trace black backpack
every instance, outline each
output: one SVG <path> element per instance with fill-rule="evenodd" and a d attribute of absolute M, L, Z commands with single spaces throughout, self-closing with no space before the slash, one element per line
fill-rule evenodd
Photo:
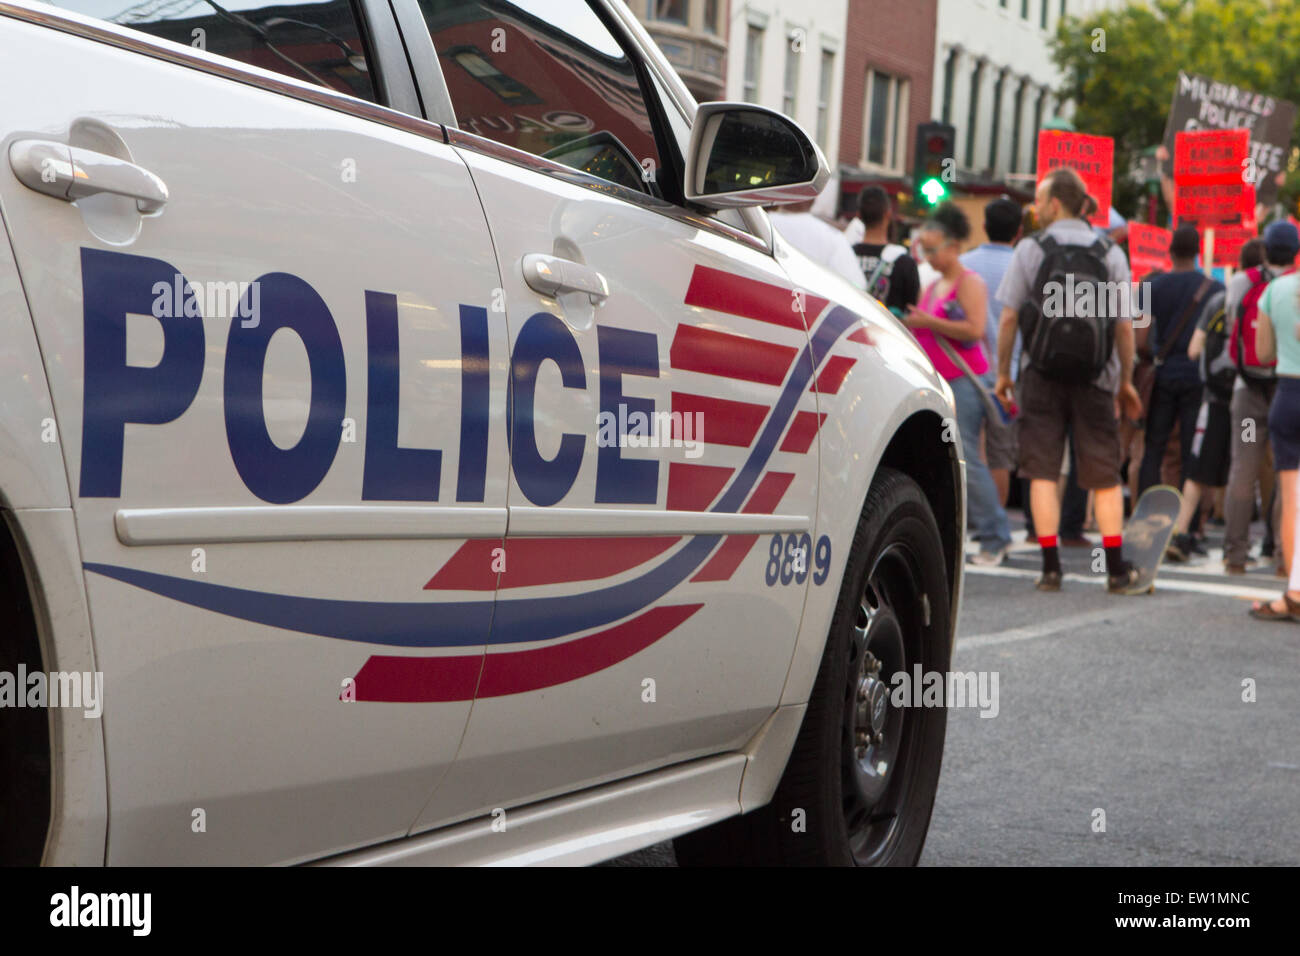
<path fill-rule="evenodd" d="M 1088 246 L 1059 243 L 1051 235 L 1038 240 L 1044 255 L 1030 298 L 1020 308 L 1018 318 L 1028 364 L 1045 377 L 1068 384 L 1090 383 L 1105 369 L 1113 349 L 1115 316 L 1101 314 L 1108 311 L 1103 283 L 1109 283 L 1109 271 L 1105 259 L 1114 242 L 1101 236 Z M 1086 285 L 1092 285 L 1091 309 L 1080 293 Z"/>
<path fill-rule="evenodd" d="M 1200 372 L 1202 381 L 1214 397 L 1223 400 L 1230 400 L 1237 372 L 1228 348 L 1229 336 L 1226 329 L 1225 293 L 1218 293 L 1205 307 L 1211 311 L 1205 330 L 1205 340 L 1200 359 Z"/>

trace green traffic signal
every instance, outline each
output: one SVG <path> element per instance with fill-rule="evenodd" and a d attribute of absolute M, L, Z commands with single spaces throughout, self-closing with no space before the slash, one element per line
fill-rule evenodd
<path fill-rule="evenodd" d="M 947 189 L 939 179 L 931 177 L 923 182 L 920 187 L 919 191 L 929 205 L 935 205 L 947 195 Z"/>

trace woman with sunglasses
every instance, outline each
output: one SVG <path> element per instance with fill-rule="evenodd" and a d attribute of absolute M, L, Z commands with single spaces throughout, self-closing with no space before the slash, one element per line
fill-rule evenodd
<path fill-rule="evenodd" d="M 999 565 L 1011 541 L 1009 524 L 991 475 L 979 451 L 979 437 L 987 410 L 980 385 L 955 361 L 941 343 L 941 339 L 961 358 L 974 377 L 986 374 L 990 365 L 983 343 L 987 319 L 986 285 L 978 274 L 960 263 L 961 243 L 970 236 L 970 223 L 960 208 L 949 202 L 938 206 L 920 230 L 921 251 L 929 264 L 940 276 L 925 289 L 918 304 L 909 310 L 905 319 L 936 368 L 952 387 L 967 466 L 967 493 L 968 515 L 981 551 L 972 560 L 979 565 Z"/>

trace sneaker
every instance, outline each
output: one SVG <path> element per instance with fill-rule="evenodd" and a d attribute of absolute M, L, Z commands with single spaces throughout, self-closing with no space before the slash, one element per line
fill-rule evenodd
<path fill-rule="evenodd" d="M 971 558 L 971 563 L 975 565 L 989 567 L 997 566 L 1003 563 L 1006 552 L 1006 548 L 997 548 L 999 549 L 989 551 L 981 550 Z"/>
<path fill-rule="evenodd" d="M 1061 590 L 1062 574 L 1060 571 L 1043 571 L 1036 583 L 1036 589 L 1041 591 L 1056 592 Z"/>
<path fill-rule="evenodd" d="M 1246 565 L 1229 562 L 1225 562 L 1224 566 L 1226 575 L 1243 575 L 1247 573 Z"/>
<path fill-rule="evenodd" d="M 1173 535 L 1166 551 L 1166 558 L 1172 562 L 1181 563 L 1188 561 L 1190 556 L 1193 552 L 1192 540 L 1188 534 L 1183 533 Z"/>
<path fill-rule="evenodd" d="M 1126 564 L 1121 572 L 1108 576 L 1108 589 L 1110 593 L 1128 595 L 1146 593 L 1151 589 L 1151 583 L 1142 580 L 1142 576 L 1138 569 L 1130 564 Z"/>
<path fill-rule="evenodd" d="M 1190 554 L 1202 556 L 1208 556 L 1208 552 L 1205 547 L 1206 541 L 1204 537 L 1191 538 L 1191 542 Z"/>

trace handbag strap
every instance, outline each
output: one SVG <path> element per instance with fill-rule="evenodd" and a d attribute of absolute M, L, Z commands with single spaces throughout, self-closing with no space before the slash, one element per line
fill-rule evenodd
<path fill-rule="evenodd" d="M 934 340 L 946 355 L 975 386 L 985 409 L 986 414 L 991 421 L 1006 421 L 1006 413 L 996 404 L 997 400 L 990 395 L 982 379 L 974 372 L 966 361 L 941 333 L 935 332 Z"/>

